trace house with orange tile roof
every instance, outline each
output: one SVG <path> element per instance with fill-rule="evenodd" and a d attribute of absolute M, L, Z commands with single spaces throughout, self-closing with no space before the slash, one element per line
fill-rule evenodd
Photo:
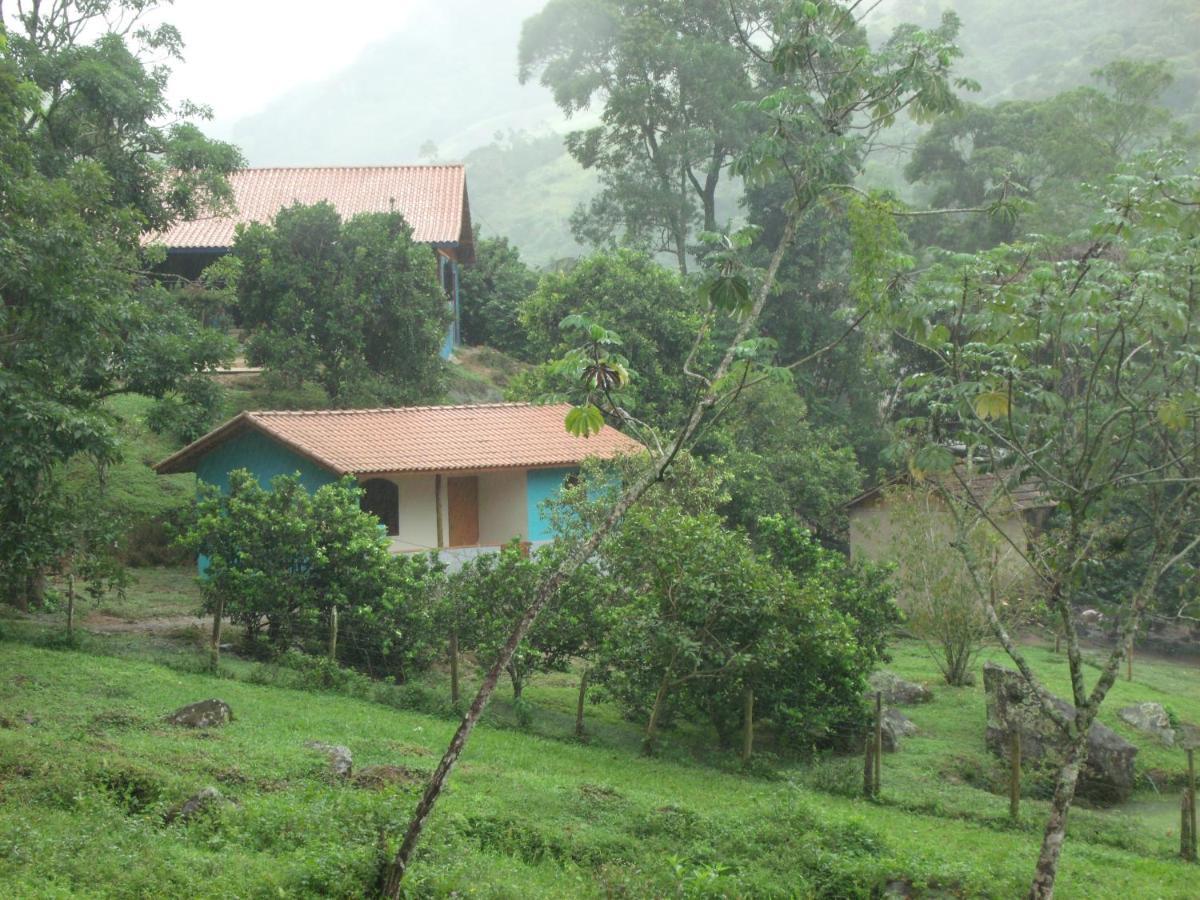
<path fill-rule="evenodd" d="M 235 212 L 203 215 L 189 221 L 182 221 L 163 232 L 147 236 L 146 243 L 166 247 L 167 255 L 164 272 L 194 280 L 205 267 L 232 248 L 238 225 L 271 222 L 281 210 L 296 203 L 307 205 L 328 201 L 344 220 L 365 212 L 400 212 L 413 230 L 413 241 L 428 244 L 437 257 L 439 277 L 454 316 L 441 355 L 448 357 L 459 340 L 461 315 L 459 308 L 460 266 L 474 262 L 474 248 L 465 167 L 459 164 L 424 165 L 246 168 L 229 175 Z"/>
<path fill-rule="evenodd" d="M 228 491 L 230 471 L 246 468 L 266 487 L 277 474 L 298 474 L 309 491 L 352 474 L 363 487 L 362 508 L 377 515 L 395 553 L 437 550 L 452 564 L 515 540 L 537 544 L 554 538 L 553 526 L 545 506 L 588 457 L 607 459 L 644 450 L 638 442 L 609 426 L 588 438 L 572 436 L 563 425 L 569 405 L 493 404 L 351 410 L 243 412 L 156 465 L 158 474 L 195 473 L 198 480 Z"/>

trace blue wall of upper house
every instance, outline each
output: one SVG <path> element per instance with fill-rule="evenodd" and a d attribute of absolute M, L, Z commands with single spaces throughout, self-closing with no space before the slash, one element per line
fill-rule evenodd
<path fill-rule="evenodd" d="M 452 317 L 439 355 L 444 359 L 448 359 L 456 346 L 460 343 L 461 318 L 460 309 L 460 268 L 457 262 L 439 253 L 439 281 L 447 290 L 450 297 L 451 313 Z"/>
<path fill-rule="evenodd" d="M 551 519 L 544 505 L 547 501 L 558 496 L 567 477 L 577 472 L 577 467 L 538 469 L 527 470 L 526 477 L 527 524 L 526 541 L 544 541 L 553 539 L 555 535 Z"/>
<path fill-rule="evenodd" d="M 198 479 L 206 483 L 216 485 L 224 492 L 229 491 L 229 473 L 237 469 L 246 469 L 253 474 L 264 488 L 269 488 L 271 479 L 279 475 L 291 475 L 299 472 L 302 484 L 309 492 L 314 492 L 323 485 L 335 482 L 338 478 L 332 473 L 257 431 L 246 431 L 216 446 L 198 461 L 195 471 Z"/>

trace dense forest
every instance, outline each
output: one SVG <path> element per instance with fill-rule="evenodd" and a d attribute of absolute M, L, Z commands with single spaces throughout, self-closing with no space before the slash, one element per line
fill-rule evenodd
<path fill-rule="evenodd" d="M 159 854 L 153 867 L 103 867 L 112 894 L 201 893 L 190 863 L 219 849 L 247 855 L 218 893 L 361 896 L 572 892 L 555 882 L 567 872 L 584 895 L 1088 895 L 1110 858 L 1072 858 L 1074 841 L 1122 855 L 1110 864 L 1153 892 L 1182 897 L 1196 857 L 1193 670 L 1139 657 L 1148 646 L 1195 654 L 1200 608 L 1200 11 L 1185 1 L 530 0 L 425 5 L 411 28 L 325 82 L 296 89 L 235 127 L 233 143 L 212 140 L 205 110 L 167 100 L 171 66 L 184 65 L 185 35 L 141 25 L 147 0 L 0 4 L 0 642 L 38 674 L 5 670 L 0 694 L 0 883 L 30 888 L 68 851 L 74 818 Z M 554 439 L 619 438 L 638 452 L 537 464 L 557 481 L 509 543 L 443 544 L 442 471 L 432 483 L 436 538 L 408 553 L 369 495 L 391 468 L 339 469 L 318 453 L 303 458 L 337 474 L 310 486 L 299 469 L 270 475 L 231 465 L 214 480 L 156 464 L 248 408 L 351 416 L 503 399 L 541 410 L 560 404 Z M 238 224 L 228 249 L 193 279 L 172 268 L 163 235 L 234 210 L 233 178 L 244 167 L 465 161 L 474 234 L 433 252 L 392 200 L 346 215 L 331 201 L 283 204 L 270 220 Z M 254 729 L 281 750 L 270 778 L 200 752 L 196 766 L 240 799 L 208 787 L 184 801 L 179 761 L 184 712 L 73 711 L 55 652 L 123 686 L 99 694 L 148 704 L 121 673 L 169 667 L 223 691 L 226 681 L 261 720 L 230 743 L 263 767 Z M 611 755 L 621 766 L 704 767 L 788 793 L 784 812 L 754 824 L 736 789 L 718 791 L 734 813 L 728 830 L 655 794 L 653 812 L 630 819 L 626 783 L 536 784 L 535 766 L 458 757 L 494 740 L 492 724 L 553 738 L 522 753 Z M 404 740 L 357 709 L 336 739 L 406 763 L 351 777 L 350 749 L 305 730 L 306 693 L 264 725 L 272 691 L 295 688 L 392 708 Z M 99 611 L 154 603 L 141 586 L 162 579 L 185 635 L 90 644 Z M 926 856 L 837 805 L 893 816 L 892 831 L 914 830 L 906 816 L 959 836 Z M 887 665 L 936 683 L 941 703 L 917 726 L 897 709 L 930 699 Z M 1157 819 L 1135 818 L 1152 791 L 1170 790 L 1170 852 Z M 239 734 L 223 700 L 197 734 Z M 1018 863 L 972 858 L 1010 837 Z M 529 805 L 497 813 L 493 778 Z M 46 742 L 83 741 L 60 766 Z M 64 895 L 87 892 L 73 863 L 62 881 Z M 894 762 L 908 737 L 942 735 Z M 302 751 L 328 756 L 330 769 L 290 760 Z M 973 812 L 1005 793 L 1006 815 Z M 35 808 L 39 834 L 20 823 L 19 806 Z"/>

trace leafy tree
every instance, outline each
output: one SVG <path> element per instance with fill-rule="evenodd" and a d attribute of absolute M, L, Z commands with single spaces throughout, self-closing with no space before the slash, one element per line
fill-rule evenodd
<path fill-rule="evenodd" d="M 523 359 L 528 359 L 527 340 L 520 318 L 520 310 L 523 303 L 536 289 L 538 282 L 537 274 L 523 262 L 517 249 L 505 237 L 483 238 L 475 234 L 476 259 L 474 264 L 462 269 L 460 292 L 464 338 L 468 343 L 486 345 Z"/>
<path fill-rule="evenodd" d="M 849 159 L 857 165 L 876 134 L 905 110 L 918 117 L 929 117 L 954 105 L 950 69 L 959 50 L 953 44 L 958 22 L 950 15 L 932 32 L 904 26 L 875 52 L 867 46 L 852 4 L 824 3 L 784 4 L 773 17 L 733 4 L 739 44 L 749 55 L 764 60 L 780 84 L 758 106 L 771 122 L 755 134 L 734 168 L 744 177 L 762 181 L 785 174 L 793 184 L 787 219 L 761 279 L 746 271 L 743 237 L 729 238 L 725 249 L 710 255 L 712 268 L 703 285 L 704 308 L 693 345 L 699 351 L 714 325 L 731 315 L 739 321 L 714 362 L 687 354 L 683 373 L 694 382 L 694 392 L 680 424 L 647 469 L 628 482 L 589 534 L 569 544 L 559 565 L 540 582 L 490 669 L 442 758 L 409 823 L 405 837 L 381 879 L 383 896 L 397 897 L 410 859 L 451 773 L 511 657 L 542 612 L 555 600 L 564 581 L 595 552 L 622 520 L 667 473 L 704 424 L 732 402 L 746 382 L 743 369 L 759 370 L 759 321 L 801 217 L 826 195 L 846 193 L 846 183 L 833 177 Z M 861 289 L 864 314 L 883 304 Z M 865 263 L 857 277 L 863 285 L 876 283 Z M 882 291 L 890 299 L 895 291 Z"/>
<path fill-rule="evenodd" d="M 576 347 L 576 336 L 567 317 L 577 316 L 620 335 L 620 352 L 637 383 L 623 394 L 623 405 L 630 415 L 655 424 L 667 424 L 678 414 L 687 395 L 686 378 L 682 370 L 698 326 L 700 310 L 696 299 L 687 291 L 678 276 L 640 253 L 623 250 L 590 257 L 567 272 L 544 274 L 536 290 L 522 306 L 520 314 L 531 358 L 557 359 Z M 516 380 L 512 393 L 527 397 L 564 394 L 575 401 L 582 398 L 577 372 L 546 363 Z"/>
<path fill-rule="evenodd" d="M 1063 233 L 1090 213 L 1088 198 L 1076 189 L 1081 182 L 1102 180 L 1136 152 L 1156 145 L 1185 143 L 1188 139 L 1160 100 L 1173 81 L 1166 63 L 1117 60 L 1093 73 L 1101 87 L 1080 87 L 1041 101 L 1006 101 L 993 106 L 967 105 L 956 115 L 939 120 L 921 137 L 904 172 L 909 180 L 929 188 L 931 206 L 946 208 L 978 208 L 1003 194 L 1025 201 L 1020 216 L 1015 208 L 1007 215 L 917 218 L 913 233 L 924 242 L 961 250 L 979 249 L 1016 238 L 1023 230 Z"/>
<path fill-rule="evenodd" d="M 411 230 L 399 213 L 363 213 L 344 223 L 330 204 L 296 205 L 280 211 L 272 225 L 252 224 L 238 233 L 232 253 L 241 261 L 237 283 L 238 307 L 243 325 L 250 329 L 249 358 L 296 381 L 317 380 L 336 406 L 375 402 L 398 404 L 433 399 L 440 393 L 443 369 L 438 353 L 445 336 L 449 313 L 436 274 L 436 260 L 427 247 L 412 242 Z"/>
<path fill-rule="evenodd" d="M 749 69 L 753 59 L 741 48 L 728 5 L 722 0 L 659 0 L 551 0 L 543 11 L 525 22 L 519 50 L 521 81 L 536 77 L 553 92 L 557 104 L 568 116 L 586 110 L 597 97 L 603 97 L 601 124 L 568 134 L 567 150 L 586 169 L 596 168 L 601 174 L 601 190 L 588 206 L 579 208 L 571 222 L 579 241 L 597 246 L 619 245 L 672 254 L 682 274 L 688 271 L 688 241 L 695 227 L 717 230 L 717 188 L 732 158 L 747 140 L 747 123 L 755 113 L 741 103 L 760 96 Z"/>
<path fill-rule="evenodd" d="M 73 511 L 56 500 L 60 466 L 83 455 L 101 463 L 115 456 L 113 419 L 104 399 L 123 392 L 162 396 L 187 376 L 216 364 L 232 352 L 227 338 L 202 326 L 141 274 L 141 236 L 229 195 L 223 176 L 241 162 L 234 147 L 208 140 L 187 119 L 198 111 L 185 105 L 174 125 L 165 125 L 167 68 L 147 64 L 150 54 L 178 58 L 180 36 L 168 25 L 155 31 L 133 30 L 140 15 L 156 4 L 132 0 L 99 0 L 85 3 L 32 4 L 19 10 L 0 34 L 0 245 L 0 287 L 4 299 L 0 322 L 0 588 L 9 601 L 22 606 L 37 595 L 45 572 L 69 546 Z M 118 34 L 107 23 L 119 20 L 128 26 Z"/>
<path fill-rule="evenodd" d="M 1125 170 L 1104 188 L 1086 246 L 1049 238 L 968 256 L 948 256 L 921 280 L 909 310 L 908 333 L 930 351 L 938 364 L 913 375 L 908 386 L 938 417 L 938 435 L 931 430 L 932 416 L 904 423 L 923 440 L 913 444 L 913 467 L 956 474 L 948 444 L 968 447 L 973 458 L 1009 474 L 997 499 L 1009 502 L 1015 485 L 1035 479 L 1056 506 L 1056 525 L 1027 548 L 1009 544 L 1026 559 L 1066 642 L 1075 713 L 1065 716 L 1052 702 L 992 604 L 983 563 L 968 540 L 957 545 L 992 629 L 1061 732 L 1065 747 L 1030 896 L 1052 897 L 1068 817 L 1091 726 L 1112 685 L 1129 642 L 1164 577 L 1200 545 L 1200 431 L 1196 426 L 1200 348 L 1195 327 L 1200 219 L 1200 177 L 1175 174 L 1171 158 Z M 1097 551 L 1113 561 L 1122 558 L 1137 573 L 1119 607 L 1118 641 L 1089 686 L 1072 611 L 1091 600 L 1086 572 Z M 942 492 L 963 533 L 980 521 L 1004 536 L 993 507 L 963 490 Z M 954 328 L 929 324 L 952 319 Z"/>

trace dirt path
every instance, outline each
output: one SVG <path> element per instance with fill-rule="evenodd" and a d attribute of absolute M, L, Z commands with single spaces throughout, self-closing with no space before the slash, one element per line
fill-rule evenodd
<path fill-rule="evenodd" d="M 191 628 L 204 629 L 211 626 L 211 619 L 192 616 L 172 616 L 154 617 L 136 620 L 108 615 L 101 613 L 91 613 L 82 620 L 81 626 L 84 630 L 98 634 L 152 634 L 157 635 Z"/>

